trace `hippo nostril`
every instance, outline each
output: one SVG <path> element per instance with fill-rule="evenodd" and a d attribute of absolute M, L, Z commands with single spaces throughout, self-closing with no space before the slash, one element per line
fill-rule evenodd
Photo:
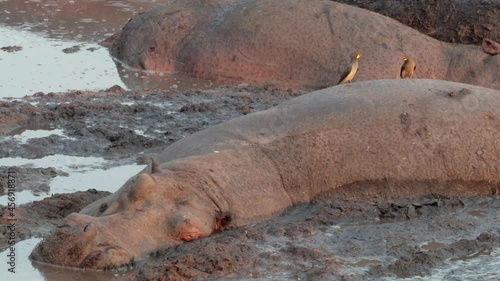
<path fill-rule="evenodd" d="M 57 228 L 67 228 L 71 226 L 68 224 L 61 224 L 63 225 L 58 225 Z"/>
<path fill-rule="evenodd" d="M 100 243 L 96 246 L 100 247 L 98 246 L 103 247 L 108 247 L 113 245 L 108 241 L 105 241 Z"/>
<path fill-rule="evenodd" d="M 95 225 L 93 223 L 90 223 L 86 224 L 83 230 L 85 232 L 87 232 L 93 229 L 94 227 L 95 229 Z"/>

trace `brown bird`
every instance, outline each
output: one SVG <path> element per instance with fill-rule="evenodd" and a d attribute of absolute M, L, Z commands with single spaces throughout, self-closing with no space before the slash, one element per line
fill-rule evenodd
<path fill-rule="evenodd" d="M 414 61 L 409 58 L 405 56 L 404 55 L 403 60 L 404 62 L 401 68 L 400 75 L 400 76 L 402 79 L 407 78 L 411 78 L 416 68 L 416 65 Z"/>
<path fill-rule="evenodd" d="M 339 82 L 338 81 L 338 85 L 348 83 L 350 83 L 354 77 L 358 69 L 358 59 L 361 58 L 362 54 L 357 54 L 355 57 L 354 56 L 350 65 L 343 73 Z"/>

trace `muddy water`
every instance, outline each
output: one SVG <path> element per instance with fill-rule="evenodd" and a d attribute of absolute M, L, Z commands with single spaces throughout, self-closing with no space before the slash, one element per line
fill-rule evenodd
<path fill-rule="evenodd" d="M 22 49 L 10 51 L 0 51 L 0 97 L 20 97 L 38 92 L 61 92 L 69 90 L 94 90 L 107 88 L 116 85 L 133 90 L 142 89 L 167 89 L 208 88 L 213 86 L 210 81 L 199 80 L 173 73 L 148 73 L 128 69 L 116 62 L 110 57 L 106 48 L 97 44 L 116 32 L 132 17 L 162 1 L 73 1 L 51 0 L 26 1 L 12 0 L 0 0 L 0 47 L 18 46 Z"/>

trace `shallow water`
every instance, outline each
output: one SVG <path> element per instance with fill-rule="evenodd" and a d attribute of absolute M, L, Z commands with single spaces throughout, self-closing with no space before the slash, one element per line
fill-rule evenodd
<path fill-rule="evenodd" d="M 118 74 L 115 64 L 105 48 L 95 44 L 82 43 L 45 38 L 37 34 L 9 27 L 0 27 L 0 47 L 17 45 L 24 48 L 20 51 L 11 53 L 0 51 L 0 62 L 2 66 L 0 73 L 3 81 L 0 85 L 0 97 L 20 97 L 38 92 L 58 92 L 82 89 L 96 90 L 110 87 L 116 84 L 125 87 Z M 75 53 L 67 54 L 61 50 L 77 45 L 81 46 L 81 50 Z"/>
<path fill-rule="evenodd" d="M 154 5 L 156 1 L 70 1 L 40 0 L 34 1 L 0 0 L 0 47 L 19 46 L 23 48 L 16 52 L 0 51 L 0 76 L 2 81 L 0 85 L 0 98 L 11 97 L 21 97 L 39 92 L 62 92 L 70 90 L 100 90 L 116 85 L 133 90 L 142 89 L 157 90 L 197 88 L 201 89 L 213 87 L 212 82 L 197 79 L 174 73 L 163 73 L 141 72 L 126 68 L 113 60 L 106 49 L 97 44 L 116 32 L 132 17 Z"/>
<path fill-rule="evenodd" d="M 17 141 L 21 143 L 25 143 L 30 139 L 37 138 L 41 138 L 48 137 L 52 135 L 60 136 L 66 139 L 72 139 L 74 138 L 67 137 L 61 129 L 55 129 L 51 130 L 25 130 L 21 133 L 19 134 L 15 134 L 12 138 Z"/>
<path fill-rule="evenodd" d="M 58 193 L 70 193 L 78 191 L 84 191 L 92 188 L 97 190 L 113 192 L 123 185 L 128 178 L 136 174 L 146 166 L 144 165 L 127 165 L 109 168 L 106 168 L 114 164 L 101 158 L 93 157 L 81 157 L 62 155 L 53 155 L 37 159 L 11 158 L 0 158 L 0 166 L 7 166 L 52 167 L 70 174 L 67 176 L 56 176 L 50 183 L 50 192 L 33 192 L 30 190 L 25 190 L 15 193 L 16 204 L 23 204 L 42 199 Z M 7 205 L 8 195 L 0 196 L 0 205 Z"/>

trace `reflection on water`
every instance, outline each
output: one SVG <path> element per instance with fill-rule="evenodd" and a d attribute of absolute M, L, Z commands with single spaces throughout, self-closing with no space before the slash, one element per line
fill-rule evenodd
<path fill-rule="evenodd" d="M 64 133 L 62 129 L 54 129 L 50 130 L 24 130 L 22 133 L 13 135 L 12 138 L 24 144 L 24 143 L 28 142 L 28 140 L 36 138 L 41 138 L 48 137 L 54 135 L 62 137 L 66 139 L 72 139 L 74 138 L 67 137 Z"/>
<path fill-rule="evenodd" d="M 16 52 L 0 51 L 0 76 L 2 80 L 0 84 L 0 98 L 9 97 L 20 97 L 38 92 L 63 92 L 69 90 L 94 90 L 105 89 L 115 85 L 132 90 L 147 89 L 151 90 L 188 89 L 203 89 L 213 87 L 210 82 L 170 73 L 149 73 L 131 70 L 122 67 L 111 58 L 107 49 L 97 43 L 117 32 L 132 17 L 164 1 L 131 0 L 127 1 L 81 0 L 77 1 L 47 0 L 26 1 L 16 0 L 0 0 L 0 47 L 19 46 L 23 48 Z"/>
<path fill-rule="evenodd" d="M 101 89 L 110 87 L 116 84 L 124 86 L 117 73 L 115 65 L 106 48 L 93 44 L 82 44 L 78 52 L 67 54 L 61 50 L 74 46 L 77 42 L 67 42 L 44 38 L 38 35 L 25 31 L 0 26 L 0 46 L 7 46 L 17 45 L 23 47 L 21 51 L 10 53 L 0 51 L 0 76 L 2 80 L 0 87 L 0 97 L 20 97 L 40 91 L 45 92 L 59 92 L 76 89 Z"/>
<path fill-rule="evenodd" d="M 70 193 L 78 191 L 84 191 L 93 188 L 99 190 L 113 192 L 122 186 L 128 178 L 136 174 L 147 166 L 143 165 L 126 165 L 105 169 L 109 164 L 105 159 L 93 157 L 81 157 L 62 155 L 53 155 L 38 159 L 8 158 L 0 158 L 0 166 L 18 166 L 27 165 L 31 167 L 53 167 L 68 173 L 67 177 L 63 176 L 59 176 L 53 179 L 50 184 L 50 190 L 48 193 L 40 192 L 34 194 L 29 190 L 16 192 L 16 204 L 24 204 L 29 202 L 41 200 L 54 194 L 61 193 Z M 6 205 L 9 198 L 5 195 L 0 197 L 0 205 Z"/>
<path fill-rule="evenodd" d="M 120 29 L 129 19 L 157 4 L 165 1 L 145 0 L 116 0 L 112 1 L 100 0 L 2 0 L 0 3 L 0 20 L 3 25 L 10 26 L 29 31 L 45 33 L 48 38 L 62 40 L 88 42 L 92 42 L 96 43 L 110 36 Z"/>

